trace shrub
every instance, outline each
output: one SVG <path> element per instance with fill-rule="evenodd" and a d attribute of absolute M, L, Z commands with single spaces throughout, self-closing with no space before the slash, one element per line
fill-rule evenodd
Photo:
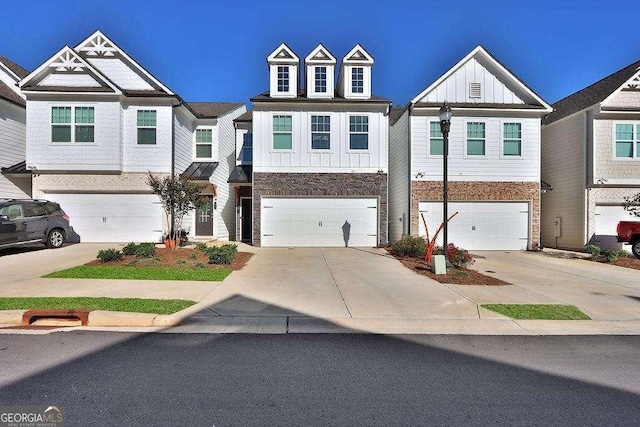
<path fill-rule="evenodd" d="M 134 255 L 136 254 L 137 244 L 133 242 L 131 242 L 129 243 L 123 247 L 122 251 L 123 255 L 127 256 Z"/>
<path fill-rule="evenodd" d="M 200 242 L 196 244 L 196 249 L 198 250 L 206 253 L 208 248 L 207 244 L 203 242 Z"/>
<path fill-rule="evenodd" d="M 601 249 L 599 246 L 590 244 L 585 247 L 585 251 L 590 254 L 592 258 L 597 259 L 601 254 Z"/>
<path fill-rule="evenodd" d="M 457 247 L 451 243 L 447 245 L 447 251 L 449 260 L 453 266 L 457 267 L 466 268 L 475 262 L 475 261 L 472 257 L 467 250 Z"/>
<path fill-rule="evenodd" d="M 602 254 L 607 262 L 611 263 L 616 261 L 620 258 L 624 258 L 628 257 L 628 255 L 625 251 L 621 250 L 607 250 L 602 253 Z"/>
<path fill-rule="evenodd" d="M 404 235 L 402 239 L 394 243 L 391 247 L 391 253 L 396 256 L 405 257 L 414 257 L 419 258 L 424 257 L 427 249 L 427 244 L 424 238 L 420 237 L 415 237 L 408 235 Z"/>
<path fill-rule="evenodd" d="M 176 265 L 178 265 L 182 266 L 186 264 L 188 262 L 184 261 L 186 260 L 180 259 L 176 261 Z"/>
<path fill-rule="evenodd" d="M 231 264 L 235 258 L 237 251 L 237 246 L 233 244 L 226 244 L 219 247 L 211 247 L 207 249 L 207 254 L 209 258 L 209 263 L 218 265 L 221 264 Z"/>
<path fill-rule="evenodd" d="M 100 250 L 97 255 L 97 257 L 101 262 L 106 263 L 104 262 L 118 261 L 123 259 L 124 258 L 123 253 L 115 249 L 107 249 L 105 250 Z"/>
<path fill-rule="evenodd" d="M 193 260 L 197 260 L 198 258 L 197 254 L 193 253 L 191 253 L 190 255 L 189 253 L 188 259 Z"/>
<path fill-rule="evenodd" d="M 156 248 L 154 243 L 141 243 L 136 247 L 135 252 L 135 254 L 137 258 L 151 258 L 155 256 L 155 254 Z"/>
<path fill-rule="evenodd" d="M 201 262 L 197 262 L 195 265 L 196 268 L 206 268 L 206 265 L 205 264 Z"/>

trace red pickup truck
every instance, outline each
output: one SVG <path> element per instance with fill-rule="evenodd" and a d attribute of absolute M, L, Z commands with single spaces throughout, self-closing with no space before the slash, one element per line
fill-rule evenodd
<path fill-rule="evenodd" d="M 638 258 L 640 258 L 640 221 L 622 221 L 618 223 L 617 230 L 617 241 L 623 243 L 632 245 L 632 251 L 634 255 Z"/>

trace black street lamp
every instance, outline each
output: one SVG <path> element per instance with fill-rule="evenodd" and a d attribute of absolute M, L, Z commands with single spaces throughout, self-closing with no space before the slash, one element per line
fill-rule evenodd
<path fill-rule="evenodd" d="M 448 219 L 448 138 L 450 127 L 450 123 L 452 115 L 452 111 L 446 101 L 445 101 L 439 111 L 440 126 L 441 132 L 443 135 L 443 248 L 447 267 L 449 264 L 449 260 L 447 251 L 448 239 L 448 225 L 447 227 Z"/>

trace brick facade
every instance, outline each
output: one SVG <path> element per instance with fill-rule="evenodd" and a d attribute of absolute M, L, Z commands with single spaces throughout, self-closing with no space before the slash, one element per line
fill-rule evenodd
<path fill-rule="evenodd" d="M 356 174 L 342 173 L 253 173 L 253 244 L 259 247 L 261 232 L 260 224 L 261 212 L 261 196 L 316 196 L 323 197 L 327 196 L 346 197 L 377 197 L 379 201 L 379 230 L 378 243 L 382 245 L 387 243 L 387 202 L 388 180 L 387 174 L 360 173 Z"/>
<path fill-rule="evenodd" d="M 45 193 L 67 192 L 71 191 L 76 192 L 94 192 L 98 193 L 103 192 L 116 193 L 120 192 L 125 193 L 151 193 L 151 189 L 148 184 L 148 173 L 97 174 L 83 174 L 62 173 L 58 174 L 42 174 L 33 176 L 33 191 L 34 197 L 46 197 Z M 162 178 L 169 175 L 165 174 L 160 173 L 153 174 Z"/>
<path fill-rule="evenodd" d="M 448 183 L 448 189 L 449 201 L 521 201 L 530 202 L 531 206 L 530 221 L 530 233 L 531 239 L 529 248 L 539 248 L 540 224 L 540 192 L 539 183 L 535 182 L 469 182 L 455 181 Z M 442 201 L 443 182 L 433 181 L 413 181 L 411 185 L 411 235 L 417 235 L 419 220 L 419 202 L 432 201 Z"/>

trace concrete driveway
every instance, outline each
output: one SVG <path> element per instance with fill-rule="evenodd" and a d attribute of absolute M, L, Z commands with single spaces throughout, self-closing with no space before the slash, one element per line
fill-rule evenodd
<path fill-rule="evenodd" d="M 450 288 L 479 304 L 490 303 L 521 303 L 572 304 L 578 307 L 595 320 L 640 320 L 640 271 L 585 260 L 570 252 L 546 251 L 540 252 L 502 252 L 498 251 L 474 252 L 477 262 L 471 267 L 485 274 L 494 276 L 514 284 L 516 286 L 491 287 L 481 287 L 449 285 Z"/>

